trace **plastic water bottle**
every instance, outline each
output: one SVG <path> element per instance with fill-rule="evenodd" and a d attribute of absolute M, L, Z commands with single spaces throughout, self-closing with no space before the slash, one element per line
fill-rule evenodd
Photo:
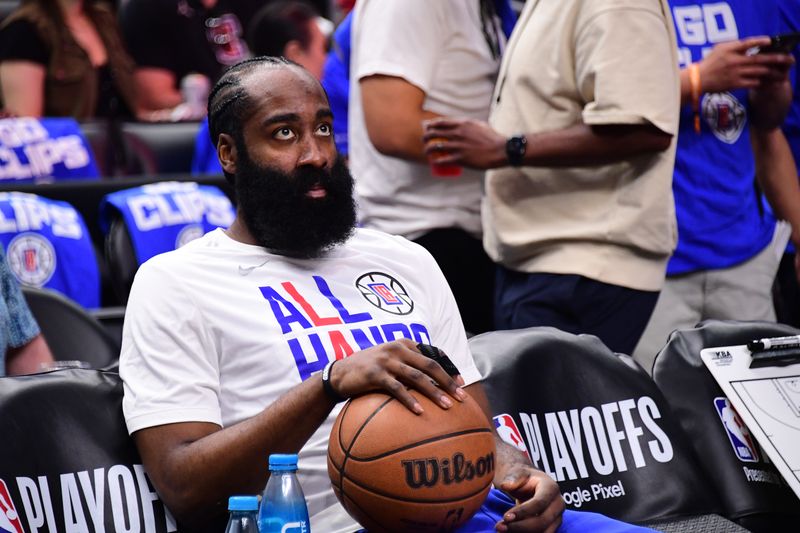
<path fill-rule="evenodd" d="M 258 515 L 260 533 L 309 533 L 310 529 L 308 512 L 303 492 L 296 475 L 297 469 L 297 454 L 272 454 L 269 458 L 270 477 L 266 485 Z"/>
<path fill-rule="evenodd" d="M 259 533 L 257 517 L 259 503 L 257 496 L 233 496 L 229 498 L 228 510 L 230 514 L 225 533 Z"/>

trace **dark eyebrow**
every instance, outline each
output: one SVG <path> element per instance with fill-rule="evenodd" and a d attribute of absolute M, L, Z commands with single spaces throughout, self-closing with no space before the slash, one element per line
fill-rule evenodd
<path fill-rule="evenodd" d="M 299 115 L 295 113 L 285 113 L 283 114 L 275 115 L 268 117 L 263 121 L 262 125 L 266 127 L 276 123 L 281 123 L 286 122 L 290 123 L 295 122 L 299 122 L 301 119 Z M 316 120 L 320 120 L 326 118 L 333 118 L 332 111 L 328 108 L 320 108 L 316 114 Z"/>
<path fill-rule="evenodd" d="M 264 126 L 268 126 L 276 123 L 287 122 L 297 122 L 300 120 L 300 116 L 295 113 L 287 113 L 283 114 L 270 116 L 265 119 L 262 124 Z"/>

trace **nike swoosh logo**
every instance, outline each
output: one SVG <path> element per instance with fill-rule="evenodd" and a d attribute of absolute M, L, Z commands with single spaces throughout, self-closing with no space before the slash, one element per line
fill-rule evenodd
<path fill-rule="evenodd" d="M 256 265 L 248 267 L 244 267 L 241 265 L 238 266 L 238 271 L 240 276 L 246 276 L 250 274 L 254 269 L 259 268 L 265 265 L 269 262 L 269 258 L 262 263 L 257 265 Z"/>

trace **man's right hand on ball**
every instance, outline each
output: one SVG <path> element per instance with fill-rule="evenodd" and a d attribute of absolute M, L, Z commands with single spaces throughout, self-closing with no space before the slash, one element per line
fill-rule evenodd
<path fill-rule="evenodd" d="M 337 394 L 345 398 L 349 398 L 370 392 L 383 391 L 393 396 L 415 414 L 420 414 L 424 411 L 412 394 L 412 390 L 417 391 L 427 396 L 444 410 L 453 406 L 453 400 L 462 401 L 468 396 L 461 387 L 465 384 L 460 376 L 450 377 L 439 364 L 420 353 L 415 342 L 405 339 L 400 339 L 391 342 L 375 346 L 353 354 L 339 361 L 331 368 L 330 383 Z"/>

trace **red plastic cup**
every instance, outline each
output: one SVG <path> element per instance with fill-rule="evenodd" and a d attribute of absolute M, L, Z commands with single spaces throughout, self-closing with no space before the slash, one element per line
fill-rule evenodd
<path fill-rule="evenodd" d="M 436 158 L 441 157 L 439 154 L 444 154 L 447 152 L 440 152 L 429 155 L 429 159 L 430 169 L 433 176 L 438 178 L 453 179 L 462 176 L 462 166 L 451 163 L 438 163 Z M 444 141 L 446 139 L 439 139 L 433 138 L 430 142 Z"/>

